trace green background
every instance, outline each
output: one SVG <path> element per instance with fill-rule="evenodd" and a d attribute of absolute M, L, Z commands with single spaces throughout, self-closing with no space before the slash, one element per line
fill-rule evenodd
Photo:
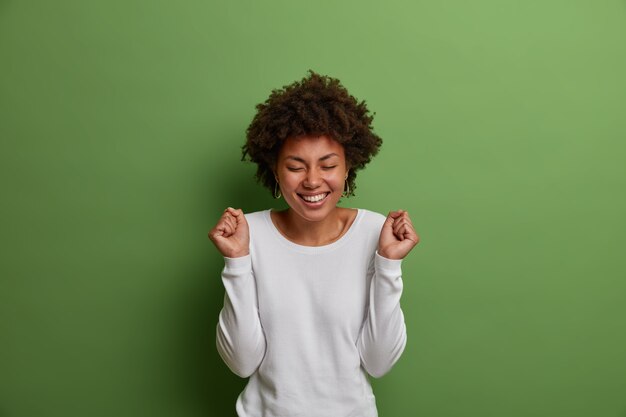
<path fill-rule="evenodd" d="M 422 241 L 403 263 L 405 290 L 402 301 L 410 338 L 403 356 L 391 372 L 373 382 L 381 417 L 625 417 L 626 409 L 626 2 L 565 0 L 358 1 L 174 2 L 139 0 L 75 1 L 0 1 L 0 223 L 0 417 L 157 417 L 234 416 L 234 401 L 246 382 L 228 371 L 215 350 L 215 327 L 224 296 L 219 274 L 224 263 L 206 236 L 226 205 L 249 212 L 282 205 L 253 181 L 254 165 L 240 162 L 240 147 L 256 106 L 274 89 L 305 77 L 308 68 L 337 78 L 375 113 L 374 128 L 384 141 L 381 152 L 357 179 L 357 195 L 341 204 L 382 212 L 400 208 L 408 210 Z"/>

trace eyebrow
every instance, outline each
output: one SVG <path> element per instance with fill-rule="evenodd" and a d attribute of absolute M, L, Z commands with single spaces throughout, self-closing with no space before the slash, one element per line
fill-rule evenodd
<path fill-rule="evenodd" d="M 284 159 L 291 159 L 304 163 L 306 163 L 307 162 L 303 159 L 299 157 L 293 155 L 289 155 Z M 334 156 L 336 156 L 338 157 L 339 155 L 335 153 L 330 153 L 319 158 L 319 161 L 323 161 L 330 158 Z"/>

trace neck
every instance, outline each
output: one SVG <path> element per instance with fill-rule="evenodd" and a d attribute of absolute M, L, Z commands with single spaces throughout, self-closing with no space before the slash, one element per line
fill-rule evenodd
<path fill-rule="evenodd" d="M 288 209 L 285 214 L 285 223 L 283 226 L 285 234 L 292 240 L 304 245 L 311 246 L 319 246 L 327 244 L 337 239 L 342 233 L 344 225 L 343 225 L 339 215 L 339 210 L 336 206 L 327 217 L 319 221 L 309 221 L 296 214 L 292 209 Z"/>

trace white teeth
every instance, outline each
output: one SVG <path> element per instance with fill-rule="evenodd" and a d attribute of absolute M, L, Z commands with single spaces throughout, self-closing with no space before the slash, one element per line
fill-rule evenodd
<path fill-rule="evenodd" d="M 301 195 L 301 197 L 305 200 L 309 202 L 316 202 L 320 201 L 325 198 L 327 194 L 326 193 L 322 193 L 324 194 L 321 194 L 313 196 L 307 196 Z"/>

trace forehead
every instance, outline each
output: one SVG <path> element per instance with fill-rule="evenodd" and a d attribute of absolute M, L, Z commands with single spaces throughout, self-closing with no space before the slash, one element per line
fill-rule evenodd
<path fill-rule="evenodd" d="M 325 135 L 319 136 L 305 136 L 293 137 L 286 139 L 280 149 L 279 158 L 282 159 L 289 156 L 297 156 L 304 159 L 315 159 L 333 153 L 337 154 L 341 158 L 345 158 L 344 149 L 340 143 L 333 139 Z"/>

